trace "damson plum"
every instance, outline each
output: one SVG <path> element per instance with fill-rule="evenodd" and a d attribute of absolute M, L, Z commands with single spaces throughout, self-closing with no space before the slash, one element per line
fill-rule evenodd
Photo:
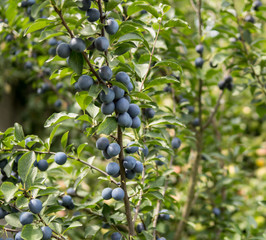
<path fill-rule="evenodd" d="M 117 21 L 116 21 L 112 18 L 108 19 L 107 18 L 105 29 L 107 33 L 111 35 L 115 34 L 118 30 L 119 29 L 119 25 L 118 25 Z"/>
<path fill-rule="evenodd" d="M 109 40 L 107 38 L 103 37 L 100 37 L 96 39 L 95 42 L 95 46 L 98 51 L 106 51 L 108 49 L 109 45 Z"/>

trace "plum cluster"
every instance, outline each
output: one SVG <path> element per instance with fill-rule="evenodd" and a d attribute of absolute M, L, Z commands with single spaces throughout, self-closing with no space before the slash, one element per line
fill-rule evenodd
<path fill-rule="evenodd" d="M 233 80 L 232 76 L 228 75 L 229 76 L 226 76 L 223 80 L 218 83 L 218 87 L 222 90 L 226 89 L 226 88 L 230 91 L 234 90 L 233 89 Z"/>
<path fill-rule="evenodd" d="M 198 44 L 195 49 L 196 51 L 200 56 L 201 57 L 196 58 L 195 63 L 196 68 L 202 68 L 204 63 L 204 59 L 202 58 L 204 50 L 204 48 L 203 44 Z"/>

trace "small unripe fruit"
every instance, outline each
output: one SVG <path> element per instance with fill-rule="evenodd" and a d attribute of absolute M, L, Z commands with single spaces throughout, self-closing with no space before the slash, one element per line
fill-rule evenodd
<path fill-rule="evenodd" d="M 74 188 L 68 188 L 67 190 L 67 194 L 70 195 L 76 195 L 76 192 Z"/>
<path fill-rule="evenodd" d="M 22 212 L 20 215 L 19 219 L 21 224 L 24 225 L 31 224 L 33 221 L 33 214 L 29 212 Z"/>
<path fill-rule="evenodd" d="M 56 163 L 59 165 L 62 165 L 66 163 L 67 159 L 67 155 L 63 152 L 60 152 L 56 153 L 54 158 Z"/>
<path fill-rule="evenodd" d="M 119 154 L 121 150 L 120 145 L 116 143 L 111 143 L 107 148 L 107 154 L 112 157 L 113 157 Z"/>
<path fill-rule="evenodd" d="M 254 25 L 255 21 L 255 20 L 253 16 L 249 15 L 248 14 L 245 18 L 245 21 L 248 22 L 253 23 Z"/>
<path fill-rule="evenodd" d="M 88 9 L 86 13 L 86 16 L 88 16 L 87 20 L 90 22 L 94 22 L 98 20 L 100 17 L 100 13 L 98 9 L 92 8 L 90 9 Z"/>
<path fill-rule="evenodd" d="M 62 43 L 58 45 L 56 49 L 56 53 L 59 57 L 63 58 L 67 58 L 69 57 L 71 53 L 71 49 L 69 45 L 70 44 L 64 43 Z"/>
<path fill-rule="evenodd" d="M 0 219 L 2 219 L 8 214 L 4 209 L 0 207 Z"/>
<path fill-rule="evenodd" d="M 145 157 L 147 157 L 149 153 L 148 147 L 145 145 L 143 150 L 143 148 L 140 148 L 140 149 L 143 153 Z"/>
<path fill-rule="evenodd" d="M 104 190 L 103 188 L 102 195 L 103 199 L 108 200 L 112 198 L 112 189 L 110 188 L 105 188 Z"/>
<path fill-rule="evenodd" d="M 109 115 L 113 113 L 115 109 L 115 105 L 114 102 L 109 102 L 111 103 L 105 103 L 107 104 L 103 103 L 101 106 L 101 112 L 105 115 Z"/>
<path fill-rule="evenodd" d="M 68 208 L 68 207 L 72 205 L 73 203 L 72 197 L 68 195 L 64 195 L 62 198 L 62 205 Z"/>
<path fill-rule="evenodd" d="M 199 118 L 195 118 L 192 123 L 193 126 L 196 127 L 200 125 L 200 123 Z"/>
<path fill-rule="evenodd" d="M 38 199 L 32 199 L 29 203 L 29 208 L 32 213 L 39 214 L 42 209 L 42 202 Z"/>
<path fill-rule="evenodd" d="M 100 150 L 106 150 L 109 145 L 109 140 L 107 138 L 103 137 L 99 138 L 96 142 L 96 148 Z"/>
<path fill-rule="evenodd" d="M 49 166 L 48 162 L 44 159 L 41 159 L 38 163 L 37 161 L 37 166 L 40 171 L 46 171 L 47 170 Z"/>
<path fill-rule="evenodd" d="M 220 209 L 216 207 L 214 208 L 213 209 L 213 213 L 217 216 L 219 216 L 221 213 Z"/>
<path fill-rule="evenodd" d="M 51 38 L 48 42 L 48 43 L 50 46 L 54 46 L 57 45 L 58 42 L 57 41 L 55 38 Z"/>
<path fill-rule="evenodd" d="M 90 76 L 86 75 L 83 75 L 79 77 L 78 82 L 78 86 L 80 90 L 85 91 L 89 90 L 90 86 L 92 86 L 94 82 L 92 78 Z"/>
<path fill-rule="evenodd" d="M 85 42 L 82 39 L 78 38 L 72 38 L 70 41 L 69 45 L 72 50 L 76 52 L 80 52 L 80 53 L 84 51 L 86 48 Z"/>
<path fill-rule="evenodd" d="M 109 46 L 109 42 L 107 38 L 103 37 L 100 37 L 96 39 L 95 42 L 95 46 L 98 51 L 105 51 L 107 50 Z"/>
<path fill-rule="evenodd" d="M 118 172 L 119 174 L 120 168 L 118 164 L 114 162 L 110 162 L 106 167 L 106 172 L 111 176 L 116 175 Z"/>
<path fill-rule="evenodd" d="M 48 240 L 52 238 L 52 229 L 51 228 L 47 226 L 43 226 L 41 229 L 42 230 L 43 236 L 42 240 Z"/>
<path fill-rule="evenodd" d="M 257 11 L 260 9 L 258 8 L 262 6 L 262 2 L 259 0 L 257 0 L 253 2 L 253 8 L 256 12 Z"/>
<path fill-rule="evenodd" d="M 127 174 L 125 174 L 127 179 L 131 179 L 130 180 L 135 178 L 136 174 L 133 170 L 126 169 L 125 173 Z"/>
<path fill-rule="evenodd" d="M 115 188 L 112 192 L 112 198 L 113 198 L 118 201 L 121 200 L 123 200 L 125 194 L 123 189 L 121 188 Z"/>
<path fill-rule="evenodd" d="M 110 81 L 113 75 L 111 68 L 108 66 L 102 66 L 99 70 L 99 74 L 102 80 L 106 81 Z"/>
<path fill-rule="evenodd" d="M 106 150 L 104 150 L 103 149 L 102 154 L 104 157 L 104 158 L 109 159 L 113 158 L 112 157 L 108 155 Z"/>
<path fill-rule="evenodd" d="M 119 25 L 118 25 L 117 21 L 116 21 L 112 18 L 111 18 L 107 20 L 106 23 L 105 29 L 107 33 L 111 35 L 115 34 L 118 30 L 119 29 Z"/>
<path fill-rule="evenodd" d="M 226 85 L 225 81 L 220 81 L 218 84 L 219 89 L 222 90 L 226 87 Z"/>

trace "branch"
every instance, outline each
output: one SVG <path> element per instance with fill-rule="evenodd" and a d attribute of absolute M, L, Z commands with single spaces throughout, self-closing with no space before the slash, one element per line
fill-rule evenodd
<path fill-rule="evenodd" d="M 149 63 L 147 71 L 141 83 L 139 91 L 141 92 L 143 88 L 145 81 L 151 68 L 152 58 L 154 54 L 156 42 L 157 42 L 159 34 L 161 29 L 161 26 L 162 18 L 159 23 L 159 27 L 155 38 L 154 41 L 151 54 L 150 55 Z"/>
<path fill-rule="evenodd" d="M 121 150 L 119 156 L 119 161 L 121 177 L 121 186 L 125 193 L 124 200 L 125 209 L 126 215 L 129 231 L 129 240 L 134 239 L 132 238 L 134 235 L 134 226 L 132 220 L 130 205 L 130 204 L 127 192 L 126 178 L 125 173 L 125 169 L 123 165 L 124 156 L 123 151 L 123 138 L 122 131 L 120 126 L 118 126 L 117 136 L 118 140 L 118 144 L 120 145 Z"/>
<path fill-rule="evenodd" d="M 12 232 L 16 233 L 20 231 L 21 230 L 12 229 L 4 227 L 3 230 L 7 232 Z"/>
<path fill-rule="evenodd" d="M 222 97 L 224 93 L 224 91 L 221 91 L 221 92 L 216 103 L 216 105 L 213 111 L 205 124 L 204 123 L 203 130 L 207 128 L 212 121 L 214 117 L 217 112 L 221 102 Z"/>
<path fill-rule="evenodd" d="M 106 172 L 100 169 L 93 165 L 86 162 L 85 161 L 73 156 L 69 155 L 66 154 L 68 158 L 75 160 L 85 165 L 86 165 L 92 169 L 93 169 L 99 172 L 107 177 L 110 177 Z M 54 152 L 38 151 L 26 149 L 18 149 L 15 151 L 23 152 L 27 152 L 34 151 L 35 153 L 42 154 L 48 154 L 55 155 L 56 153 Z M 112 178 L 110 178 L 110 181 L 115 184 L 119 186 L 121 185 L 119 183 Z M 0 150 L 5 152 L 9 151 L 12 151 L 12 149 L 2 149 Z"/>
<path fill-rule="evenodd" d="M 238 30 L 239 31 L 241 40 L 240 40 L 242 44 L 246 58 L 246 60 L 251 69 L 252 72 L 254 76 L 261 88 L 261 89 L 265 96 L 266 96 L 266 94 L 265 87 L 263 83 L 260 79 L 260 76 L 256 74 L 256 72 L 250 59 L 248 56 L 249 54 L 248 49 L 244 40 L 244 35 L 242 31 L 240 22 L 239 17 L 237 11 L 236 12 L 236 16 L 237 20 Z M 236 9 L 235 5 L 235 1 L 233 0 L 234 9 Z"/>
<path fill-rule="evenodd" d="M 58 15 L 59 16 L 64 27 L 65 27 L 71 38 L 74 38 L 75 37 L 73 33 L 67 24 L 63 16 L 62 11 L 58 9 L 54 4 L 53 7 L 55 11 Z M 105 84 L 100 77 L 93 67 L 93 66 L 90 62 L 86 53 L 84 52 L 82 52 L 82 54 L 84 58 L 88 65 L 89 65 L 90 69 L 99 82 L 102 82 L 100 83 Z"/>

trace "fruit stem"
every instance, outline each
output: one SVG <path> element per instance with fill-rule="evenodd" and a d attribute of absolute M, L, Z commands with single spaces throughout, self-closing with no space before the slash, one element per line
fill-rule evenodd
<path fill-rule="evenodd" d="M 126 178 L 125 169 L 123 165 L 124 154 L 123 153 L 123 138 L 122 131 L 120 126 L 118 126 L 117 133 L 118 144 L 120 145 L 121 150 L 119 154 L 119 160 L 121 179 L 121 187 L 124 191 L 125 195 L 124 198 L 124 202 L 126 215 L 129 231 L 129 240 L 134 239 L 132 238 L 134 235 L 134 227 L 131 214 L 130 204 L 127 192 Z"/>

